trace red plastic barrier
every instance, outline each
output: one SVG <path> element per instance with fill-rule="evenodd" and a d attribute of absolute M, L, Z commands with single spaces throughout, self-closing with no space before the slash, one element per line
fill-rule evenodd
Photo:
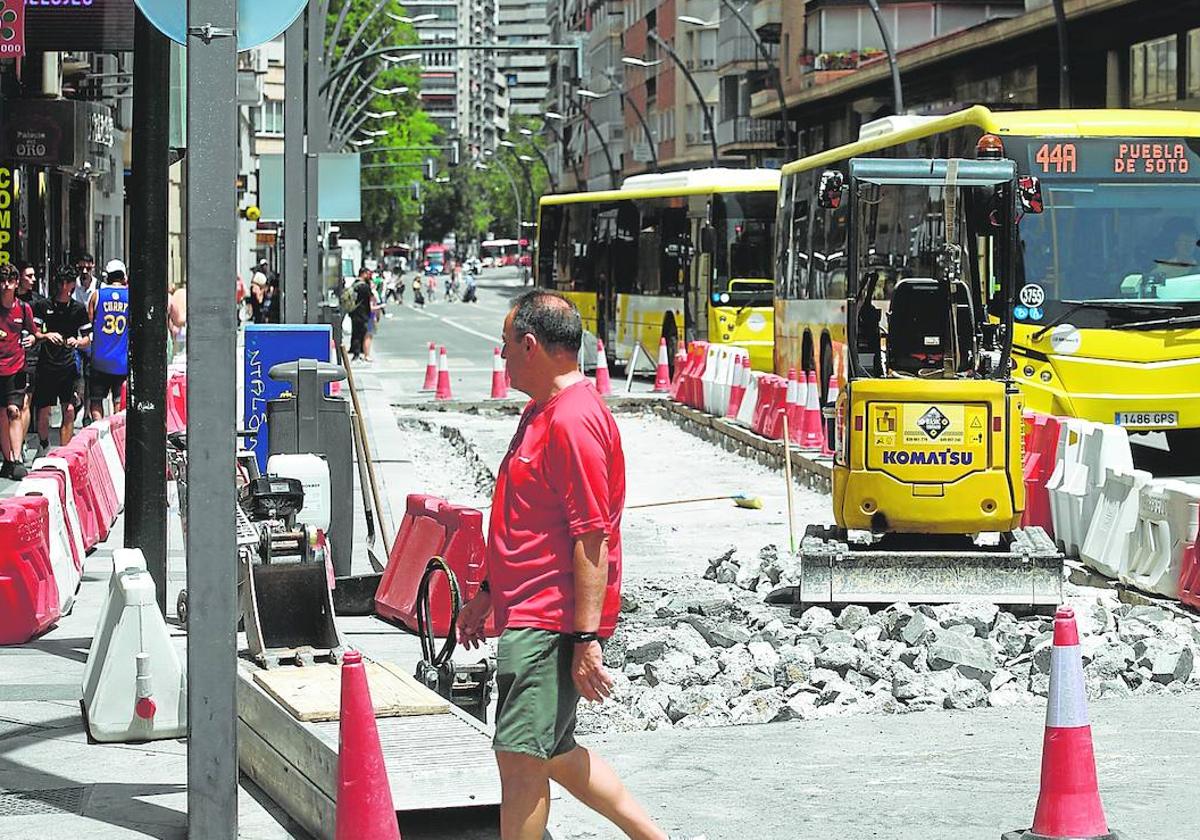
<path fill-rule="evenodd" d="M 759 379 L 759 383 L 755 406 L 751 419 L 751 430 L 757 434 L 762 435 L 766 416 L 772 399 L 777 377 L 773 374 L 766 374 Z"/>
<path fill-rule="evenodd" d="M 689 346 L 683 372 L 678 378 L 678 387 L 673 388 L 671 395 L 673 399 L 686 405 L 694 406 L 696 402 L 696 394 L 701 392 L 700 378 L 704 371 L 706 366 L 708 342 L 700 341 L 694 341 Z"/>
<path fill-rule="evenodd" d="M 787 408 L 788 380 L 775 375 L 771 384 L 769 401 L 763 414 L 760 434 L 770 439 L 777 440 L 782 439 L 782 414 Z"/>
<path fill-rule="evenodd" d="M 1046 485 L 1054 470 L 1058 439 L 1060 431 L 1060 421 L 1056 416 L 1033 413 L 1032 430 L 1026 440 L 1023 462 L 1023 476 L 1026 492 L 1026 505 L 1022 520 L 1024 526 L 1040 526 L 1053 538 L 1053 530 L 1049 497 Z"/>
<path fill-rule="evenodd" d="M 482 577 L 485 554 L 482 513 L 476 509 L 452 504 L 441 498 L 422 495 L 409 495 L 407 512 L 393 547 L 376 596 L 376 613 L 416 631 L 416 598 L 420 580 L 431 558 L 440 555 L 457 577 L 463 602 L 476 595 Z M 435 634 L 445 637 L 451 630 L 448 587 L 444 575 L 436 575 L 430 585 L 431 620 Z"/>
<path fill-rule="evenodd" d="M 1194 544 L 1184 549 L 1181 565 L 1180 582 L 1180 601 L 1194 608 L 1200 609 L 1200 537 L 1198 537 Z"/>
<path fill-rule="evenodd" d="M 407 497 L 406 512 L 390 552 L 388 563 L 376 593 L 376 613 L 382 617 L 402 622 L 415 630 L 415 616 L 414 605 L 419 579 L 431 557 L 439 555 L 446 541 L 446 529 L 434 516 L 447 502 L 442 498 L 428 495 L 412 494 Z"/>
<path fill-rule="evenodd" d="M 49 504 L 43 496 L 27 496 L 0 501 L 0 645 L 22 644 L 50 628 L 60 617 L 57 585 L 53 575 L 49 553 Z"/>
<path fill-rule="evenodd" d="M 113 415 L 109 418 L 110 422 L 110 430 L 123 468 L 126 463 L 126 421 L 127 417 L 126 412 L 122 411 Z"/>
<path fill-rule="evenodd" d="M 96 490 L 92 485 L 90 473 L 90 461 L 86 449 L 68 446 L 55 448 L 46 453 L 50 457 L 63 458 L 68 464 L 75 503 L 81 522 L 85 549 L 89 551 L 108 536 L 108 524 L 104 522 L 96 496 Z"/>
<path fill-rule="evenodd" d="M 114 523 L 121 506 L 113 479 L 108 470 L 108 464 L 101 449 L 99 431 L 89 426 L 73 438 L 70 445 L 85 448 L 89 459 L 89 471 L 96 493 L 96 499 L 99 507 L 98 511 L 108 528 Z"/>
<path fill-rule="evenodd" d="M 168 381 L 167 399 L 169 412 L 173 410 L 182 427 L 186 427 L 188 420 L 187 387 L 186 374 L 178 373 L 171 376 Z"/>
<path fill-rule="evenodd" d="M 65 476 L 60 471 L 53 469 L 30 470 L 27 477 L 54 481 L 58 488 L 60 504 L 64 512 L 65 526 L 67 531 L 72 552 L 72 557 L 76 570 L 81 572 L 84 559 L 77 547 L 82 544 L 83 534 L 75 534 L 75 526 L 71 517 L 66 515 L 68 506 Z"/>

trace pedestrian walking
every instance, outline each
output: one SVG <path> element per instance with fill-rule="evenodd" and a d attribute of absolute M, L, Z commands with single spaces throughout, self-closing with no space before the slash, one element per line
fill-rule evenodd
<path fill-rule="evenodd" d="M 423 309 L 425 304 L 425 298 L 422 289 L 421 276 L 418 274 L 413 277 L 412 283 L 414 303 L 414 307 L 419 307 Z"/>
<path fill-rule="evenodd" d="M 128 375 L 128 336 L 129 292 L 126 266 L 120 259 L 112 259 L 105 266 L 105 278 L 89 299 L 88 314 L 92 327 L 91 358 L 91 371 L 87 383 L 87 391 L 90 417 L 94 422 L 104 417 L 104 400 L 111 395 L 114 407 L 119 400 L 122 388 Z"/>
<path fill-rule="evenodd" d="M 84 253 L 77 257 L 75 261 L 78 277 L 74 294 L 76 301 L 86 307 L 91 295 L 95 291 L 97 284 L 97 279 L 94 272 L 95 268 L 95 258 L 89 253 Z"/>
<path fill-rule="evenodd" d="M 358 279 L 352 289 L 352 298 L 353 306 L 349 312 L 352 330 L 349 350 L 352 360 L 357 360 L 365 356 L 365 341 L 370 318 L 373 293 L 370 276 L 372 271 L 364 266 L 359 272 Z"/>
<path fill-rule="evenodd" d="M 51 280 L 51 297 L 42 301 L 35 315 L 40 325 L 39 343 L 41 347 L 34 395 L 39 443 L 43 451 L 49 447 L 51 410 L 56 404 L 61 406 L 60 445 L 66 445 L 72 440 L 77 412 L 81 408 L 83 386 L 77 361 L 79 351 L 85 351 L 91 344 L 92 324 L 87 309 L 73 297 L 78 277 L 72 266 L 62 266 Z"/>
<path fill-rule="evenodd" d="M 14 265 L 8 263 L 0 265 L 0 454 L 4 458 L 0 469 L 0 478 L 20 480 L 28 473 L 23 463 L 23 435 L 21 431 L 20 416 L 26 390 L 25 361 L 25 350 L 35 342 L 37 330 L 33 313 L 28 304 L 16 298 L 20 274 Z"/>
<path fill-rule="evenodd" d="M 500 631 L 497 664 L 498 697 L 493 745 L 502 783 L 501 832 L 503 840 L 541 840 L 548 821 L 551 779 L 637 840 L 662 840 L 666 838 L 604 760 L 575 742 L 576 707 L 581 698 L 598 703 L 610 695 L 613 683 L 603 664 L 601 641 L 612 635 L 621 606 L 621 521 L 625 491 L 624 457 L 614 417 L 576 364 L 582 336 L 581 316 L 574 305 L 557 293 L 536 289 L 518 297 L 503 324 L 503 352 L 513 386 L 531 397 L 498 473 L 490 518 L 486 577 L 479 594 L 464 606 L 457 621 L 458 638 L 468 648 L 480 645 L 489 614 Z"/>
<path fill-rule="evenodd" d="M 22 449 L 19 455 L 24 456 L 24 444 L 28 437 L 32 426 L 33 410 L 32 405 L 37 376 L 40 347 L 39 342 L 35 341 L 25 348 L 25 366 L 26 386 L 20 418 Z M 34 314 L 35 324 L 41 329 L 38 312 L 41 304 L 47 299 L 38 292 L 36 270 L 31 263 L 23 262 L 18 264 L 18 281 L 17 298 L 27 304 Z M 31 333 L 37 332 L 31 329 Z"/>

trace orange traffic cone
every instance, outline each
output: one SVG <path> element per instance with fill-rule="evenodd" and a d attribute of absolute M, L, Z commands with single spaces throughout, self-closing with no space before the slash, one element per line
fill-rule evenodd
<path fill-rule="evenodd" d="M 493 365 L 491 391 L 490 399 L 506 399 L 508 395 L 507 390 L 506 366 L 502 357 L 500 348 L 496 347 L 493 354 Z"/>
<path fill-rule="evenodd" d="M 820 451 L 824 437 L 823 420 L 820 407 L 819 388 L 815 371 L 808 371 L 806 375 L 806 399 L 802 415 L 801 444 L 802 448 L 809 451 Z"/>
<path fill-rule="evenodd" d="M 731 387 L 729 403 L 725 416 L 728 420 L 736 418 L 740 409 L 745 396 L 751 375 L 749 356 L 742 356 L 739 361 L 735 362 L 738 366 L 734 373 L 734 379 Z"/>
<path fill-rule="evenodd" d="M 1118 840 L 1120 835 L 1109 830 L 1099 795 L 1078 631 L 1073 610 L 1068 607 L 1059 607 L 1055 617 L 1047 712 L 1043 745 L 1040 790 L 1032 828 L 1025 831 L 1012 831 L 1002 835 L 1002 840 Z"/>
<path fill-rule="evenodd" d="M 836 438 L 836 416 L 825 421 L 823 425 L 825 430 L 823 438 L 822 454 L 827 457 L 833 457 L 834 453 L 833 445 Z M 827 393 L 828 397 L 827 403 L 836 415 L 836 407 L 840 392 L 836 375 L 830 375 Z"/>
<path fill-rule="evenodd" d="M 438 356 L 435 342 L 428 342 L 428 357 L 423 384 L 420 391 L 432 391 L 437 387 L 438 369 Z"/>
<path fill-rule="evenodd" d="M 656 369 L 655 381 L 653 389 L 653 393 L 669 393 L 670 389 L 670 383 L 668 351 L 665 336 L 660 339 Z"/>
<path fill-rule="evenodd" d="M 807 397 L 806 392 L 806 380 L 799 376 L 796 368 L 790 368 L 788 374 L 785 410 L 788 418 L 788 436 L 791 443 L 799 444 L 801 440 L 802 419 Z"/>
<path fill-rule="evenodd" d="M 447 400 L 452 399 L 451 386 L 449 373 L 447 352 L 445 346 L 439 348 L 435 397 L 436 400 Z"/>
<path fill-rule="evenodd" d="M 344 655 L 341 673 L 341 685 L 335 839 L 340 840 L 360 840 L 368 837 L 380 840 L 400 840 L 400 834 L 361 653 L 349 650 Z"/>
<path fill-rule="evenodd" d="M 597 342 L 597 358 L 595 374 L 595 386 L 598 394 L 602 396 L 608 396 L 612 394 L 610 374 L 603 341 L 598 339 Z"/>

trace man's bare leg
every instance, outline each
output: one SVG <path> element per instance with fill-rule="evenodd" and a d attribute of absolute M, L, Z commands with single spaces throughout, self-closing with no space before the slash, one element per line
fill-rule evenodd
<path fill-rule="evenodd" d="M 548 818 L 550 799 L 548 761 L 519 753 L 497 752 L 496 757 L 502 785 L 501 824 L 501 840 L 543 840 Z"/>
<path fill-rule="evenodd" d="M 627 790 L 610 766 L 598 756 L 579 746 L 569 752 L 548 761 L 550 777 L 580 801 L 612 822 L 633 840 L 667 840 L 667 834 L 657 827 L 642 807 Z"/>
<path fill-rule="evenodd" d="M 60 428 L 60 445 L 65 446 L 69 444 L 74 435 L 74 424 L 76 413 L 76 408 L 74 404 L 62 405 L 61 413 L 62 412 Z"/>

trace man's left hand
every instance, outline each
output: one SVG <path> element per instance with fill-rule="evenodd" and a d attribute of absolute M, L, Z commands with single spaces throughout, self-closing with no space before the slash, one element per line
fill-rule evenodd
<path fill-rule="evenodd" d="M 600 702 L 611 695 L 613 680 L 604 668 L 602 648 L 598 641 L 574 644 L 572 671 L 574 684 L 582 697 L 593 702 Z"/>

